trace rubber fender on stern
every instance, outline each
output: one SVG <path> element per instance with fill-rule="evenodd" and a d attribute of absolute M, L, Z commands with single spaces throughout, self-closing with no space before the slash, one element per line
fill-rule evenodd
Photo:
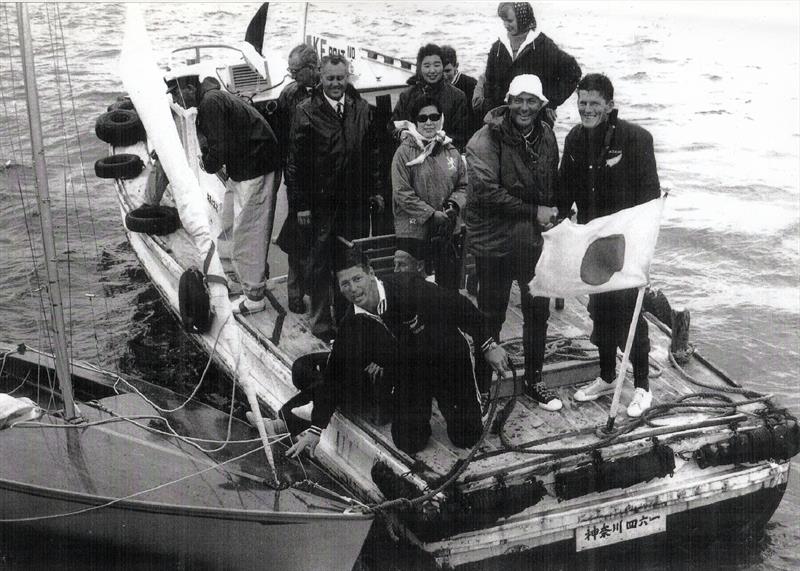
<path fill-rule="evenodd" d="M 132 232 L 144 233 L 154 235 L 166 235 L 172 233 L 181 227 L 180 219 L 177 210 L 171 207 L 161 206 L 142 205 L 128 213 L 125 218 L 126 227 Z"/>
<path fill-rule="evenodd" d="M 146 139 L 146 132 L 138 114 L 134 111 L 122 109 L 117 109 L 112 111 L 105 113 L 98 118 L 95 125 L 95 133 L 99 139 L 114 146 L 129 146 Z"/>
<path fill-rule="evenodd" d="M 132 179 L 137 177 L 144 169 L 144 163 L 138 155 L 125 153 L 113 155 L 99 159 L 94 165 L 95 173 L 98 178 L 113 179 Z"/>

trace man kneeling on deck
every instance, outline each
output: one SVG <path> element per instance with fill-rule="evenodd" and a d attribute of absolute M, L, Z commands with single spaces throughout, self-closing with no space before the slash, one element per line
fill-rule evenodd
<path fill-rule="evenodd" d="M 379 401 L 391 387 L 392 426 L 391 431 L 394 444 L 407 454 L 415 454 L 425 447 L 430 436 L 431 397 L 436 397 L 439 408 L 447 424 L 448 437 L 455 446 L 464 448 L 473 446 L 482 434 L 481 412 L 469 345 L 461 331 L 469 335 L 477 346 L 482 348 L 486 361 L 499 373 L 507 369 L 508 361 L 506 353 L 488 333 L 488 327 L 480 313 L 470 301 L 458 293 L 442 289 L 412 272 L 396 273 L 379 281 L 367 260 L 358 252 L 349 250 L 336 257 L 336 277 L 342 294 L 352 305 L 341 322 L 338 335 L 323 371 L 318 356 L 301 365 L 314 373 L 314 366 L 321 381 L 313 390 L 314 404 L 310 421 L 298 421 L 297 415 L 285 419 L 286 428 L 293 432 L 306 428 L 286 454 L 295 457 L 307 447 L 312 457 L 321 435 L 337 406 L 347 411 L 360 412 L 374 395 Z M 295 400 L 293 407 L 303 403 Z"/>

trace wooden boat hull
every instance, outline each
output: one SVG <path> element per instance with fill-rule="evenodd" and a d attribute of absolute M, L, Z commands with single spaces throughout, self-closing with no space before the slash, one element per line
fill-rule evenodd
<path fill-rule="evenodd" d="M 60 537 L 121 552 L 140 553 L 152 557 L 177 558 L 190 568 L 254 569 L 268 563 L 280 569 L 351 569 L 371 528 L 372 516 L 343 512 L 348 506 L 338 498 L 307 493 L 301 482 L 278 491 L 264 484 L 264 457 L 255 444 L 231 444 L 212 457 L 172 437 L 152 433 L 129 422 L 106 423 L 121 415 L 146 424 L 157 412 L 137 394 L 114 394 L 113 378 L 80 363 L 72 363 L 79 394 L 94 385 L 101 398 L 98 405 L 84 403 L 79 406 L 87 424 L 71 427 L 57 416 L 45 415 L 39 422 L 55 426 L 11 427 L 0 432 L 0 541 L 9 548 L 20 534 L 50 539 Z M 49 356 L 10 354 L 4 357 L 0 391 L 19 391 L 39 379 L 32 392 L 46 393 L 54 380 Z M 201 437 L 224 439 L 229 417 L 200 404 L 165 416 L 175 428 L 208 427 Z M 177 395 L 152 386 L 150 397 L 166 405 Z M 251 438 L 251 428 L 236 420 L 232 440 Z M 298 479 L 289 471 L 284 476 L 290 485 Z M 250 450 L 256 451 L 240 460 L 234 459 Z M 216 463 L 233 459 L 222 468 Z"/>
<path fill-rule="evenodd" d="M 177 507 L 144 502 L 120 502 L 113 505 L 79 515 L 3 525 L 0 529 L 0 540 L 5 545 L 13 544 L 15 535 L 21 532 L 34 532 L 44 538 L 54 535 L 89 544 L 104 545 L 111 549 L 179 559 L 188 568 L 239 569 L 257 569 L 266 566 L 276 569 L 338 569 L 350 571 L 371 527 L 371 518 L 351 518 L 345 523 L 337 516 L 326 517 L 247 511 Z M 0 519 L 26 518 L 74 512 L 107 503 L 110 499 L 21 484 L 3 479 L 0 483 L 1 500 Z"/>

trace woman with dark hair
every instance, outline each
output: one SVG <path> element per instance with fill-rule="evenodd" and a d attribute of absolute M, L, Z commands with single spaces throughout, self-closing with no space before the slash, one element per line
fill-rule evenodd
<path fill-rule="evenodd" d="M 413 121 L 414 115 L 411 110 L 412 103 L 422 97 L 428 96 L 434 99 L 445 117 L 444 128 L 453 141 L 456 148 L 462 151 L 466 143 L 466 132 L 468 119 L 466 98 L 463 92 L 444 79 L 443 55 L 440 46 L 433 44 L 426 44 L 419 49 L 417 57 L 417 74 L 408 80 L 410 87 L 401 93 L 388 125 L 389 132 L 398 140 L 404 139 L 403 129 L 395 128 L 395 121 Z"/>
<path fill-rule="evenodd" d="M 466 202 L 467 178 L 465 165 L 458 150 L 443 129 L 446 119 L 440 104 L 431 97 L 419 97 L 412 100 L 409 110 L 414 117 L 414 121 L 398 121 L 396 125 L 407 133 L 394 156 L 391 170 L 394 208 L 395 232 L 399 240 L 414 240 L 425 253 L 426 261 L 434 267 L 437 285 L 457 291 L 460 282 L 461 259 L 459 240 L 461 225 L 460 213 Z"/>
<path fill-rule="evenodd" d="M 538 76 L 543 86 L 543 92 L 549 101 L 541 117 L 553 126 L 556 116 L 556 108 L 569 98 L 581 77 L 581 70 L 575 58 L 560 49 L 552 40 L 539 30 L 531 4 L 526 2 L 503 2 L 498 5 L 497 15 L 501 18 L 506 34 L 501 34 L 492 46 L 488 55 L 485 74 L 483 113 L 503 104 L 511 81 L 517 75 L 530 74 Z"/>

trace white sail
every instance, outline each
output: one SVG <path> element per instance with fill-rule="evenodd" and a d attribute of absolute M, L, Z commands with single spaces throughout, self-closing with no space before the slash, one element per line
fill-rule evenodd
<path fill-rule="evenodd" d="M 199 263 L 204 262 L 214 244 L 208 220 L 207 203 L 197 178 L 187 161 L 177 129 L 173 120 L 162 74 L 155 62 L 140 6 L 128 3 L 125 32 L 120 60 L 120 72 L 123 83 L 147 132 L 149 142 L 155 149 L 170 183 L 182 226 L 192 238 L 199 253 Z M 219 340 L 218 351 L 229 353 L 236 365 L 234 374 L 247 395 L 250 406 L 259 421 L 257 426 L 263 441 L 267 443 L 267 437 L 262 424 L 255 388 L 241 372 L 250 370 L 242 360 L 241 342 L 238 328 L 234 324 L 227 286 L 209 281 L 211 303 L 216 315 L 209 335 Z M 207 271 L 208 275 L 226 276 L 215 247 Z M 274 474 L 274 462 L 268 445 L 264 447 Z"/>

